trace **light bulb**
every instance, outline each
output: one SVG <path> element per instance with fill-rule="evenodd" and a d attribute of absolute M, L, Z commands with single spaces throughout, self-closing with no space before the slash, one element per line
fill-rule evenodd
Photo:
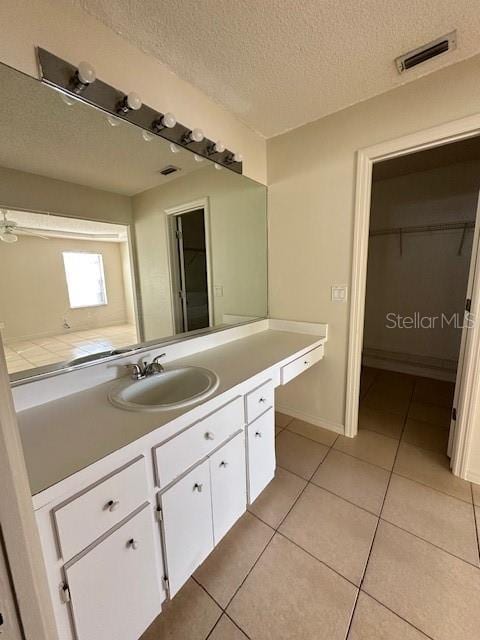
<path fill-rule="evenodd" d="M 233 160 L 240 163 L 243 161 L 243 155 L 240 153 L 234 153 Z"/>
<path fill-rule="evenodd" d="M 143 130 L 142 133 L 142 139 L 143 137 L 144 141 L 149 142 L 153 140 L 155 136 L 151 133 L 146 130 Z"/>
<path fill-rule="evenodd" d="M 223 167 L 217 163 L 214 163 L 214 167 L 215 169 L 220 171 L 220 169 L 221 171 Z"/>
<path fill-rule="evenodd" d="M 96 73 L 94 68 L 89 62 L 83 61 L 78 64 L 77 71 L 78 78 L 82 85 L 88 85 L 92 83 L 96 80 Z"/>
<path fill-rule="evenodd" d="M 196 154 L 194 154 L 194 158 L 196 162 L 203 162 L 204 160 L 204 158 Z"/>
<path fill-rule="evenodd" d="M 134 92 L 130 92 L 127 97 L 126 101 L 129 108 L 129 109 L 134 110 L 139 110 L 142 106 L 142 101 L 138 93 Z"/>
<path fill-rule="evenodd" d="M 176 145 L 174 143 L 170 143 L 169 147 L 171 152 L 174 153 L 178 153 L 180 152 L 180 148 Z"/>
<path fill-rule="evenodd" d="M 225 150 L 225 145 L 222 141 L 218 140 L 214 145 L 214 152 L 219 153 L 223 153 Z"/>
<path fill-rule="evenodd" d="M 193 141 L 198 143 L 203 141 L 204 137 L 204 134 L 202 130 L 198 128 L 196 128 L 191 131 L 190 136 L 192 140 Z"/>
<path fill-rule="evenodd" d="M 114 117 L 116 116 L 108 115 L 106 119 L 108 123 L 110 126 L 115 127 L 119 126 L 121 123 L 121 122 L 118 118 Z"/>
<path fill-rule="evenodd" d="M 0 236 L 1 240 L 6 243 L 13 243 L 17 242 L 18 238 L 18 236 L 13 233 L 7 231 L 7 232 L 1 235 Z"/>
<path fill-rule="evenodd" d="M 169 112 L 168 112 L 163 115 L 163 116 L 161 120 L 163 125 L 168 128 L 174 128 L 177 122 L 175 117 L 173 113 Z"/>

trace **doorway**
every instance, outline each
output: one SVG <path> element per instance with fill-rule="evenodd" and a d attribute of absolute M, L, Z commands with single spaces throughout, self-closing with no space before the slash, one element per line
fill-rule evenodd
<path fill-rule="evenodd" d="M 389 160 L 398 159 L 405 163 L 414 163 L 423 151 L 443 149 L 445 155 L 455 156 L 461 148 L 461 140 L 472 148 L 478 144 L 480 118 L 472 117 L 358 151 L 354 246 L 349 342 L 349 363 L 347 379 L 346 435 L 355 436 L 357 432 L 362 362 L 373 366 L 362 382 L 367 385 L 382 372 L 377 382 L 390 371 L 391 377 L 404 378 L 405 387 L 414 388 L 417 381 L 421 382 L 417 395 L 425 397 L 434 392 L 443 399 L 443 425 L 451 407 L 452 415 L 450 437 L 442 440 L 451 455 L 451 469 L 457 475 L 467 477 L 467 464 L 472 429 L 475 419 L 475 407 L 472 401 L 475 393 L 476 354 L 480 344 L 479 327 L 469 324 L 469 319 L 476 316 L 479 309 L 478 296 L 479 278 L 475 277 L 478 266 L 476 259 L 478 244 L 476 213 L 479 184 L 467 219 L 457 215 L 458 211 L 451 210 L 452 219 L 402 222 L 396 226 L 391 224 L 371 226 L 371 209 L 374 193 L 375 170 L 387 166 Z M 410 253 L 426 257 L 427 252 L 418 251 L 423 238 L 435 238 L 444 248 L 436 251 L 430 261 L 439 268 L 437 278 L 430 281 L 431 288 L 449 293 L 456 301 L 460 327 L 456 329 L 455 348 L 445 355 L 444 362 L 439 368 L 439 360 L 428 358 L 428 354 L 420 352 L 416 362 L 408 362 L 409 349 L 378 349 L 370 343 L 364 358 L 364 342 L 372 339 L 372 331 L 367 329 L 368 295 L 368 263 L 370 242 L 385 242 L 396 249 L 396 261 L 401 260 Z M 448 285 L 442 272 L 441 260 L 448 239 L 451 244 L 451 252 L 464 267 L 461 277 L 453 277 L 453 285 Z M 424 302 L 432 297 L 429 288 L 423 290 Z M 421 312 L 409 322 L 424 322 Z M 409 341 L 409 331 L 403 331 L 404 347 Z M 369 235 L 372 229 L 379 233 L 373 238 Z M 389 285 L 394 291 L 398 285 L 394 283 Z M 459 161 L 458 157 L 451 159 L 451 164 Z M 414 288 L 419 286 L 419 282 L 414 281 Z"/>
<path fill-rule="evenodd" d="M 166 211 L 169 230 L 171 285 L 173 301 L 173 318 L 175 334 L 206 328 L 213 325 L 213 315 L 211 290 L 208 203 L 193 203 Z"/>

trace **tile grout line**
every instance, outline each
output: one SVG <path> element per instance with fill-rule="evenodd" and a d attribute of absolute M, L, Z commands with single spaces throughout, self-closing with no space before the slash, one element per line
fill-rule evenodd
<path fill-rule="evenodd" d="M 358 601 L 359 595 L 364 583 L 373 548 L 378 531 L 384 506 L 386 501 L 393 473 L 393 469 L 395 465 L 400 447 L 401 440 L 406 427 L 407 417 L 414 394 L 414 390 L 416 385 L 416 380 L 412 386 L 407 412 L 404 418 L 403 426 L 397 446 L 394 459 L 388 480 L 384 496 L 375 528 L 372 538 L 368 554 L 358 589 L 357 597 L 353 606 L 349 623 L 345 637 L 345 640 L 347 640 L 350 633 Z"/>

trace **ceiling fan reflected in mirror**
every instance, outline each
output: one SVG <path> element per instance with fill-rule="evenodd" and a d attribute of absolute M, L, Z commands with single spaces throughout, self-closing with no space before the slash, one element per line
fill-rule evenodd
<path fill-rule="evenodd" d="M 2 220 L 0 220 L 0 241 L 11 244 L 18 241 L 20 235 L 24 234 L 29 235 L 43 239 L 48 239 L 47 237 L 42 235 L 31 229 L 19 225 L 13 220 L 8 220 L 6 210 L 0 210 L 2 216 Z"/>

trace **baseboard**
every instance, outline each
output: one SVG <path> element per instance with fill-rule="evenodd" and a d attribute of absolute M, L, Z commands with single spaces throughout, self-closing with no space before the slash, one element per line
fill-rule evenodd
<path fill-rule="evenodd" d="M 276 404 L 275 409 L 280 412 L 292 417 L 329 430 L 333 431 L 342 435 L 344 434 L 345 429 L 344 425 L 323 419 L 318 417 L 295 409 L 286 405 L 280 405 Z"/>
<path fill-rule="evenodd" d="M 449 368 L 443 368 L 435 366 L 430 366 L 424 362 L 409 360 L 403 360 L 391 358 L 387 355 L 373 355 L 367 353 L 362 356 L 362 365 L 374 368 L 402 373 L 441 380 L 455 382 L 457 373 Z"/>
<path fill-rule="evenodd" d="M 471 471 L 468 471 L 466 475 L 466 480 L 467 480 L 473 483 L 478 484 L 480 485 L 480 473 Z"/>

